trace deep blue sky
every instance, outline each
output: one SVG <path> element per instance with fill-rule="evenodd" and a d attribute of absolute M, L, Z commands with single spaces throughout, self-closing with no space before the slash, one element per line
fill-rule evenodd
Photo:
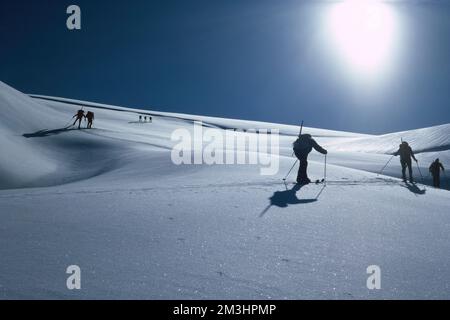
<path fill-rule="evenodd" d="M 395 71 L 380 83 L 368 89 L 363 82 L 348 79 L 335 65 L 332 46 L 324 46 L 323 13 L 331 3 L 324 1 L 292 1 L 240 0 L 216 1 L 82 0 L 73 1 L 57 0 L 1 0 L 0 5 L 0 80 L 24 92 L 66 97 L 139 108 L 296 124 L 303 118 L 309 126 L 370 133 L 383 133 L 441 124 L 450 122 L 450 1 L 422 1 L 408 0 L 393 5 L 397 16 L 401 18 L 402 35 L 399 41 L 400 53 L 395 64 Z M 66 7 L 71 4 L 80 5 L 82 12 L 82 30 L 74 32 L 66 29 Z"/>

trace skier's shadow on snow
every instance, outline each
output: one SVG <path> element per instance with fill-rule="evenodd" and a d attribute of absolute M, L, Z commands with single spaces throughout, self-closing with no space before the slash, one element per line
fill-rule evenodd
<path fill-rule="evenodd" d="M 57 129 L 50 130 L 46 129 L 37 131 L 38 132 L 31 133 L 27 133 L 23 134 L 23 137 L 28 138 L 32 138 L 45 137 L 49 136 L 56 135 L 73 130 L 79 130 L 75 128 L 73 128 L 69 126 L 70 127 L 66 127 Z"/>
<path fill-rule="evenodd" d="M 271 206 L 276 206 L 281 208 L 285 208 L 290 205 L 303 204 L 312 203 L 318 201 L 318 196 L 313 199 L 299 199 L 296 194 L 303 186 L 296 184 L 291 190 L 286 187 L 286 191 L 276 191 L 269 199 L 270 203 L 261 213 L 258 217 L 263 217 L 267 212 Z M 325 187 L 325 185 L 319 194 L 322 192 Z"/>
<path fill-rule="evenodd" d="M 407 183 L 405 184 L 407 185 L 403 186 L 413 193 L 417 195 L 424 195 L 426 193 L 426 189 L 421 189 L 414 183 Z"/>

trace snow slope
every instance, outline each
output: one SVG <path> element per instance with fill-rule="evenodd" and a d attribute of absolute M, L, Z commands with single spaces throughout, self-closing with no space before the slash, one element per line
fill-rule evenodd
<path fill-rule="evenodd" d="M 153 124 L 135 124 L 138 113 L 147 111 L 100 105 L 95 108 L 96 120 L 94 130 L 69 130 L 64 127 L 78 108 L 77 101 L 70 100 L 30 98 L 0 82 L 0 189 L 0 270 L 0 298 L 69 298 L 236 299 L 319 299 L 450 298 L 449 256 L 450 242 L 449 192 L 419 185 L 403 184 L 397 178 L 373 174 L 390 158 L 385 137 L 370 136 L 307 128 L 319 141 L 330 149 L 327 186 L 311 185 L 298 189 L 291 183 L 284 185 L 280 180 L 293 164 L 290 146 L 298 127 L 187 115 L 153 112 Z M 279 128 L 282 134 L 279 175 L 261 177 L 258 165 L 173 165 L 170 159 L 171 133 L 178 128 L 191 129 L 194 120 L 203 120 L 206 126 L 222 128 Z M 69 292 L 66 287 L 66 267 L 75 264 L 82 268 L 82 290 Z M 366 267 L 376 264 L 382 269 L 382 290 L 371 291 L 366 288 Z M 414 144 L 444 146 L 447 126 L 427 129 L 437 133 L 431 138 L 424 135 Z M 323 155 L 311 154 L 310 174 L 314 179 L 323 177 Z M 438 154 L 449 160 L 447 151 L 430 151 L 419 154 L 420 161 Z M 362 147 L 377 142 L 377 148 L 363 153 Z"/>
<path fill-rule="evenodd" d="M 350 139 L 344 143 L 340 142 L 336 142 L 336 150 L 343 151 L 353 151 L 357 150 L 362 152 L 373 153 L 393 153 L 398 150 L 398 147 L 402 140 L 406 141 L 414 147 L 415 152 L 420 153 L 442 151 L 448 151 L 450 148 L 450 124 L 446 124 L 438 126 L 389 134 L 384 135 Z"/>
<path fill-rule="evenodd" d="M 414 168 L 416 180 L 432 186 L 432 178 L 429 174 L 428 168 L 432 161 L 439 157 L 443 163 L 450 163 L 450 124 L 383 135 L 378 136 L 305 127 L 302 132 L 312 134 L 316 140 L 332 151 L 328 158 L 328 162 L 336 165 L 378 173 L 391 156 L 397 149 L 401 140 L 408 141 L 414 149 L 419 160 L 420 174 L 417 167 Z M 193 121 L 202 121 L 205 126 L 226 129 L 252 130 L 265 129 L 277 129 L 280 133 L 280 144 L 281 154 L 285 156 L 292 156 L 292 142 L 299 131 L 299 127 L 295 126 L 261 122 L 198 116 L 145 110 L 139 110 L 83 101 L 37 95 L 31 95 L 39 101 L 53 107 L 57 110 L 61 110 L 61 102 L 66 102 L 65 106 L 92 106 L 101 110 L 116 110 L 130 114 L 132 121 L 136 120 L 137 114 L 147 114 L 158 117 L 176 124 L 176 126 L 191 126 Z M 393 159 L 382 173 L 401 179 L 401 167 L 398 159 Z M 158 141 L 158 146 L 171 148 L 172 144 L 168 141 L 171 131 L 158 130 L 159 134 L 166 135 L 166 141 Z M 114 130 L 123 132 L 122 138 L 127 139 L 130 130 L 129 126 L 123 128 L 114 122 Z M 442 188 L 450 189 L 450 178 L 442 175 Z M 312 153 L 311 158 L 318 161 L 323 161 L 323 156 Z M 132 139 L 138 139 L 142 138 L 143 131 L 139 131 Z"/>

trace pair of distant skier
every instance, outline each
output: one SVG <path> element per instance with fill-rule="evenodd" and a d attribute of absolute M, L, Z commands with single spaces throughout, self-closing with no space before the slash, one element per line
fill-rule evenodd
<path fill-rule="evenodd" d="M 313 148 L 318 152 L 326 155 L 328 151 L 323 148 L 314 140 L 310 134 L 300 134 L 298 138 L 293 145 L 293 149 L 296 156 L 300 162 L 297 178 L 297 184 L 308 184 L 312 182 L 307 175 L 307 171 L 308 163 L 307 159 L 309 154 Z M 403 141 L 400 145 L 398 151 L 394 153 L 394 156 L 400 156 L 400 161 L 402 168 L 402 176 L 404 181 L 406 181 L 406 170 L 408 167 L 410 182 L 414 183 L 412 171 L 412 159 L 417 162 L 418 162 L 411 148 L 407 142 Z M 438 188 L 440 187 L 440 170 L 445 171 L 443 166 L 437 158 L 430 166 L 429 170 L 433 177 L 434 186 Z"/>
<path fill-rule="evenodd" d="M 406 141 L 403 141 L 400 145 L 398 151 L 394 153 L 394 156 L 400 156 L 400 161 L 402 168 L 402 176 L 404 181 L 406 181 L 406 168 L 408 168 L 410 181 L 412 183 L 414 182 L 412 172 L 412 158 L 416 162 L 418 162 L 412 150 L 412 149 Z M 433 184 L 435 188 L 440 188 L 440 172 L 445 170 L 443 166 L 440 162 L 438 157 L 430 166 L 429 171 L 433 178 Z"/>
<path fill-rule="evenodd" d="M 83 118 L 88 121 L 87 126 L 88 129 L 91 129 L 93 124 L 94 117 L 94 113 L 92 111 L 88 111 L 85 115 L 85 113 L 83 109 L 81 109 L 77 111 L 77 113 L 72 117 L 75 118 L 76 118 L 73 124 L 74 127 L 78 121 L 78 129 L 80 129 Z"/>

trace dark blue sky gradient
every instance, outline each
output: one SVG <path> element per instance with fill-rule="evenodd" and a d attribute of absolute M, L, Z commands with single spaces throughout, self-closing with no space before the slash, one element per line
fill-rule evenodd
<path fill-rule="evenodd" d="M 54 0 L 1 0 L 0 5 L 0 80 L 24 92 L 66 97 L 138 108 L 295 124 L 304 119 L 308 126 L 369 133 L 384 133 L 448 123 L 450 118 L 450 1 L 405 1 L 394 5 L 402 24 L 401 52 L 393 73 L 382 86 L 373 87 L 367 96 L 362 83 L 346 81 L 333 65 L 332 48 L 321 45 L 319 39 L 323 33 L 322 13 L 330 3 L 319 1 L 268 1 L 264 0 L 228 1 L 156 1 L 140 0 L 126 1 L 84 0 L 76 1 Z M 66 29 L 66 7 L 77 3 L 82 9 L 82 30 L 74 32 Z"/>

